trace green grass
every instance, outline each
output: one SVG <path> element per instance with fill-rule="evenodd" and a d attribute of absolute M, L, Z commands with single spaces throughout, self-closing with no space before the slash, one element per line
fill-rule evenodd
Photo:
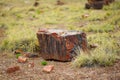
<path fill-rule="evenodd" d="M 88 67 L 95 66 L 109 66 L 113 65 L 116 60 L 119 59 L 120 59 L 120 48 L 119 44 L 117 40 L 113 38 L 114 37 L 107 33 L 97 33 L 99 34 L 94 34 L 88 37 L 88 42 L 91 44 L 98 44 L 98 47 L 96 49 L 90 50 L 90 52 L 86 54 L 85 52 L 81 52 L 80 55 L 77 56 L 73 62 L 73 65 L 77 67 L 90 66 Z M 118 36 L 113 36 L 116 37 L 118 38 Z M 118 32 L 117 35 L 119 34 Z"/>
<path fill-rule="evenodd" d="M 99 50 L 92 51 L 90 55 L 84 53 L 79 55 L 80 56 L 76 56 L 78 57 L 74 60 L 73 65 L 77 67 L 81 67 L 88 66 L 86 67 L 99 66 L 105 66 L 103 67 L 108 66 L 109 66 L 113 65 L 116 59 L 118 59 L 118 57 L 113 54 L 105 53 L 104 50 L 99 49 Z"/>
<path fill-rule="evenodd" d="M 16 54 L 16 58 L 17 58 L 22 55 L 20 54 Z"/>
<path fill-rule="evenodd" d="M 47 61 L 42 61 L 41 64 L 42 65 L 44 66 L 48 64 Z"/>
<path fill-rule="evenodd" d="M 96 50 L 91 51 L 91 55 L 90 59 L 86 56 L 88 55 L 83 55 L 83 57 L 81 57 L 81 55 L 76 58 L 75 63 L 73 62 L 76 65 L 81 65 L 85 63 L 92 64 L 94 63 L 94 57 L 98 55 L 100 56 L 100 60 L 99 62 L 98 60 L 97 64 L 101 63 L 100 61 L 101 61 L 106 64 L 108 63 L 104 62 L 105 61 L 110 60 L 108 59 L 112 57 L 111 55 L 117 56 L 116 55 L 120 54 L 120 49 L 119 51 L 120 45 L 120 38 L 119 34 L 120 26 L 120 1 L 118 0 L 114 0 L 117 1 L 113 3 L 108 6 L 103 6 L 105 7 L 101 10 L 92 10 L 94 9 L 86 10 L 84 8 L 84 4 L 88 1 L 84 0 L 64 0 L 65 4 L 65 5 L 60 6 L 56 5 L 56 0 L 39 0 L 37 1 L 41 4 L 37 7 L 33 6 L 35 0 L 0 0 L 0 12 L 1 10 L 0 17 L 0 28 L 4 28 L 6 30 L 5 33 L 6 36 L 4 38 L 1 42 L 0 47 L 0 51 L 6 51 L 10 52 L 15 50 L 17 49 L 21 49 L 24 51 L 28 51 L 33 52 L 37 50 L 38 50 L 38 41 L 36 37 L 36 33 L 39 28 L 58 28 L 72 30 L 80 30 L 84 31 L 87 35 L 88 43 L 91 44 L 98 44 L 100 48 L 94 49 Z M 82 18 L 82 15 L 86 15 L 84 14 L 90 15 L 86 18 Z M 105 56 L 107 60 L 104 60 L 104 54 Z M 113 59 L 110 64 L 114 62 L 114 60 Z M 80 59 L 80 63 L 79 61 L 79 57 L 83 59 Z M 115 57 L 112 58 L 116 59 Z"/>
<path fill-rule="evenodd" d="M 24 26 L 24 28 L 18 27 L 15 28 L 11 27 L 10 29 L 10 26 L 6 33 L 7 35 L 8 33 L 7 38 L 5 38 L 3 42 L 1 44 L 1 50 L 6 50 L 7 49 L 9 51 L 13 51 L 17 49 L 21 49 L 25 51 L 30 51 L 28 50 L 33 51 L 34 51 L 35 47 L 35 45 L 38 45 L 36 44 L 37 38 L 36 40 L 35 34 L 31 28 L 27 27 Z"/>

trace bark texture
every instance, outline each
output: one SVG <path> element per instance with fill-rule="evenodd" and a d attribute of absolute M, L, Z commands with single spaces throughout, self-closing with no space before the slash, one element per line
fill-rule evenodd
<path fill-rule="evenodd" d="M 42 30 L 42 29 L 37 32 L 37 37 L 39 42 L 40 48 L 40 52 L 41 56 L 45 59 L 50 59 L 62 61 L 68 61 L 72 60 L 73 57 L 77 55 L 80 51 L 81 50 L 86 51 L 87 49 L 87 45 L 86 34 L 82 32 L 77 31 L 73 31 L 61 30 L 56 29 Z"/>

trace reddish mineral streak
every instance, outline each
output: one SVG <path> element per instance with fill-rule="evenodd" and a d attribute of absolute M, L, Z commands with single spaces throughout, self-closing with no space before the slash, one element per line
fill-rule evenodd
<path fill-rule="evenodd" d="M 76 56 L 76 50 L 79 46 L 80 50 L 79 48 L 80 51 L 82 49 L 83 51 L 87 50 L 87 47 L 86 34 L 82 32 L 76 31 L 58 30 L 60 29 L 45 29 L 43 30 L 39 30 L 37 33 L 37 37 L 39 42 L 40 48 L 40 52 L 41 56 L 45 59 L 50 59 L 62 61 L 71 61 L 74 56 Z"/>

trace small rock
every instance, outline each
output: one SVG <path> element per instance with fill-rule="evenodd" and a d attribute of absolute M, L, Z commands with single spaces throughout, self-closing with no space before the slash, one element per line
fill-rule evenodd
<path fill-rule="evenodd" d="M 24 56 L 23 54 L 24 57 L 33 58 L 37 58 L 39 55 L 36 53 L 24 52 Z"/>
<path fill-rule="evenodd" d="M 28 57 L 31 58 L 37 58 L 38 56 L 38 54 L 29 54 Z"/>
<path fill-rule="evenodd" d="M 19 56 L 18 58 L 18 62 L 23 63 L 25 63 L 27 60 L 27 58 L 22 56 Z"/>
<path fill-rule="evenodd" d="M 20 49 L 18 49 L 14 51 L 14 54 L 23 54 L 23 51 Z"/>
<path fill-rule="evenodd" d="M 90 43 L 90 49 L 93 48 L 97 48 L 98 46 L 98 44 L 93 44 L 91 45 Z"/>
<path fill-rule="evenodd" d="M 34 5 L 36 7 L 40 4 L 37 2 L 35 2 Z"/>
<path fill-rule="evenodd" d="M 30 55 L 22 50 L 18 49 L 14 51 L 14 53 L 18 59 L 19 56 L 23 56 L 27 57 L 27 55 Z"/>
<path fill-rule="evenodd" d="M 6 70 L 7 73 L 12 73 L 21 69 L 20 68 L 19 66 L 13 66 L 15 67 L 11 67 Z"/>
<path fill-rule="evenodd" d="M 82 15 L 82 17 L 83 19 L 89 17 L 89 15 L 87 14 L 86 14 Z"/>
<path fill-rule="evenodd" d="M 65 3 L 59 0 L 57 0 L 57 5 L 64 5 Z"/>
<path fill-rule="evenodd" d="M 34 67 L 34 62 L 30 63 L 29 63 L 28 67 L 30 68 Z"/>
<path fill-rule="evenodd" d="M 48 65 L 44 67 L 43 70 L 45 72 L 49 73 L 54 69 L 54 65 Z"/>

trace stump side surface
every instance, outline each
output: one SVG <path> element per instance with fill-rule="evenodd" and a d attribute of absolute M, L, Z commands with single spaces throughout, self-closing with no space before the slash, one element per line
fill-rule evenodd
<path fill-rule="evenodd" d="M 76 49 L 80 48 L 81 49 L 85 51 L 87 48 L 86 34 L 82 32 L 76 31 L 59 30 L 54 29 L 49 29 L 51 30 L 39 30 L 37 33 L 37 37 L 39 42 L 40 48 L 40 52 L 41 56 L 45 59 L 52 59 L 62 61 L 68 61 L 72 60 L 73 57 L 77 55 L 76 53 Z"/>

